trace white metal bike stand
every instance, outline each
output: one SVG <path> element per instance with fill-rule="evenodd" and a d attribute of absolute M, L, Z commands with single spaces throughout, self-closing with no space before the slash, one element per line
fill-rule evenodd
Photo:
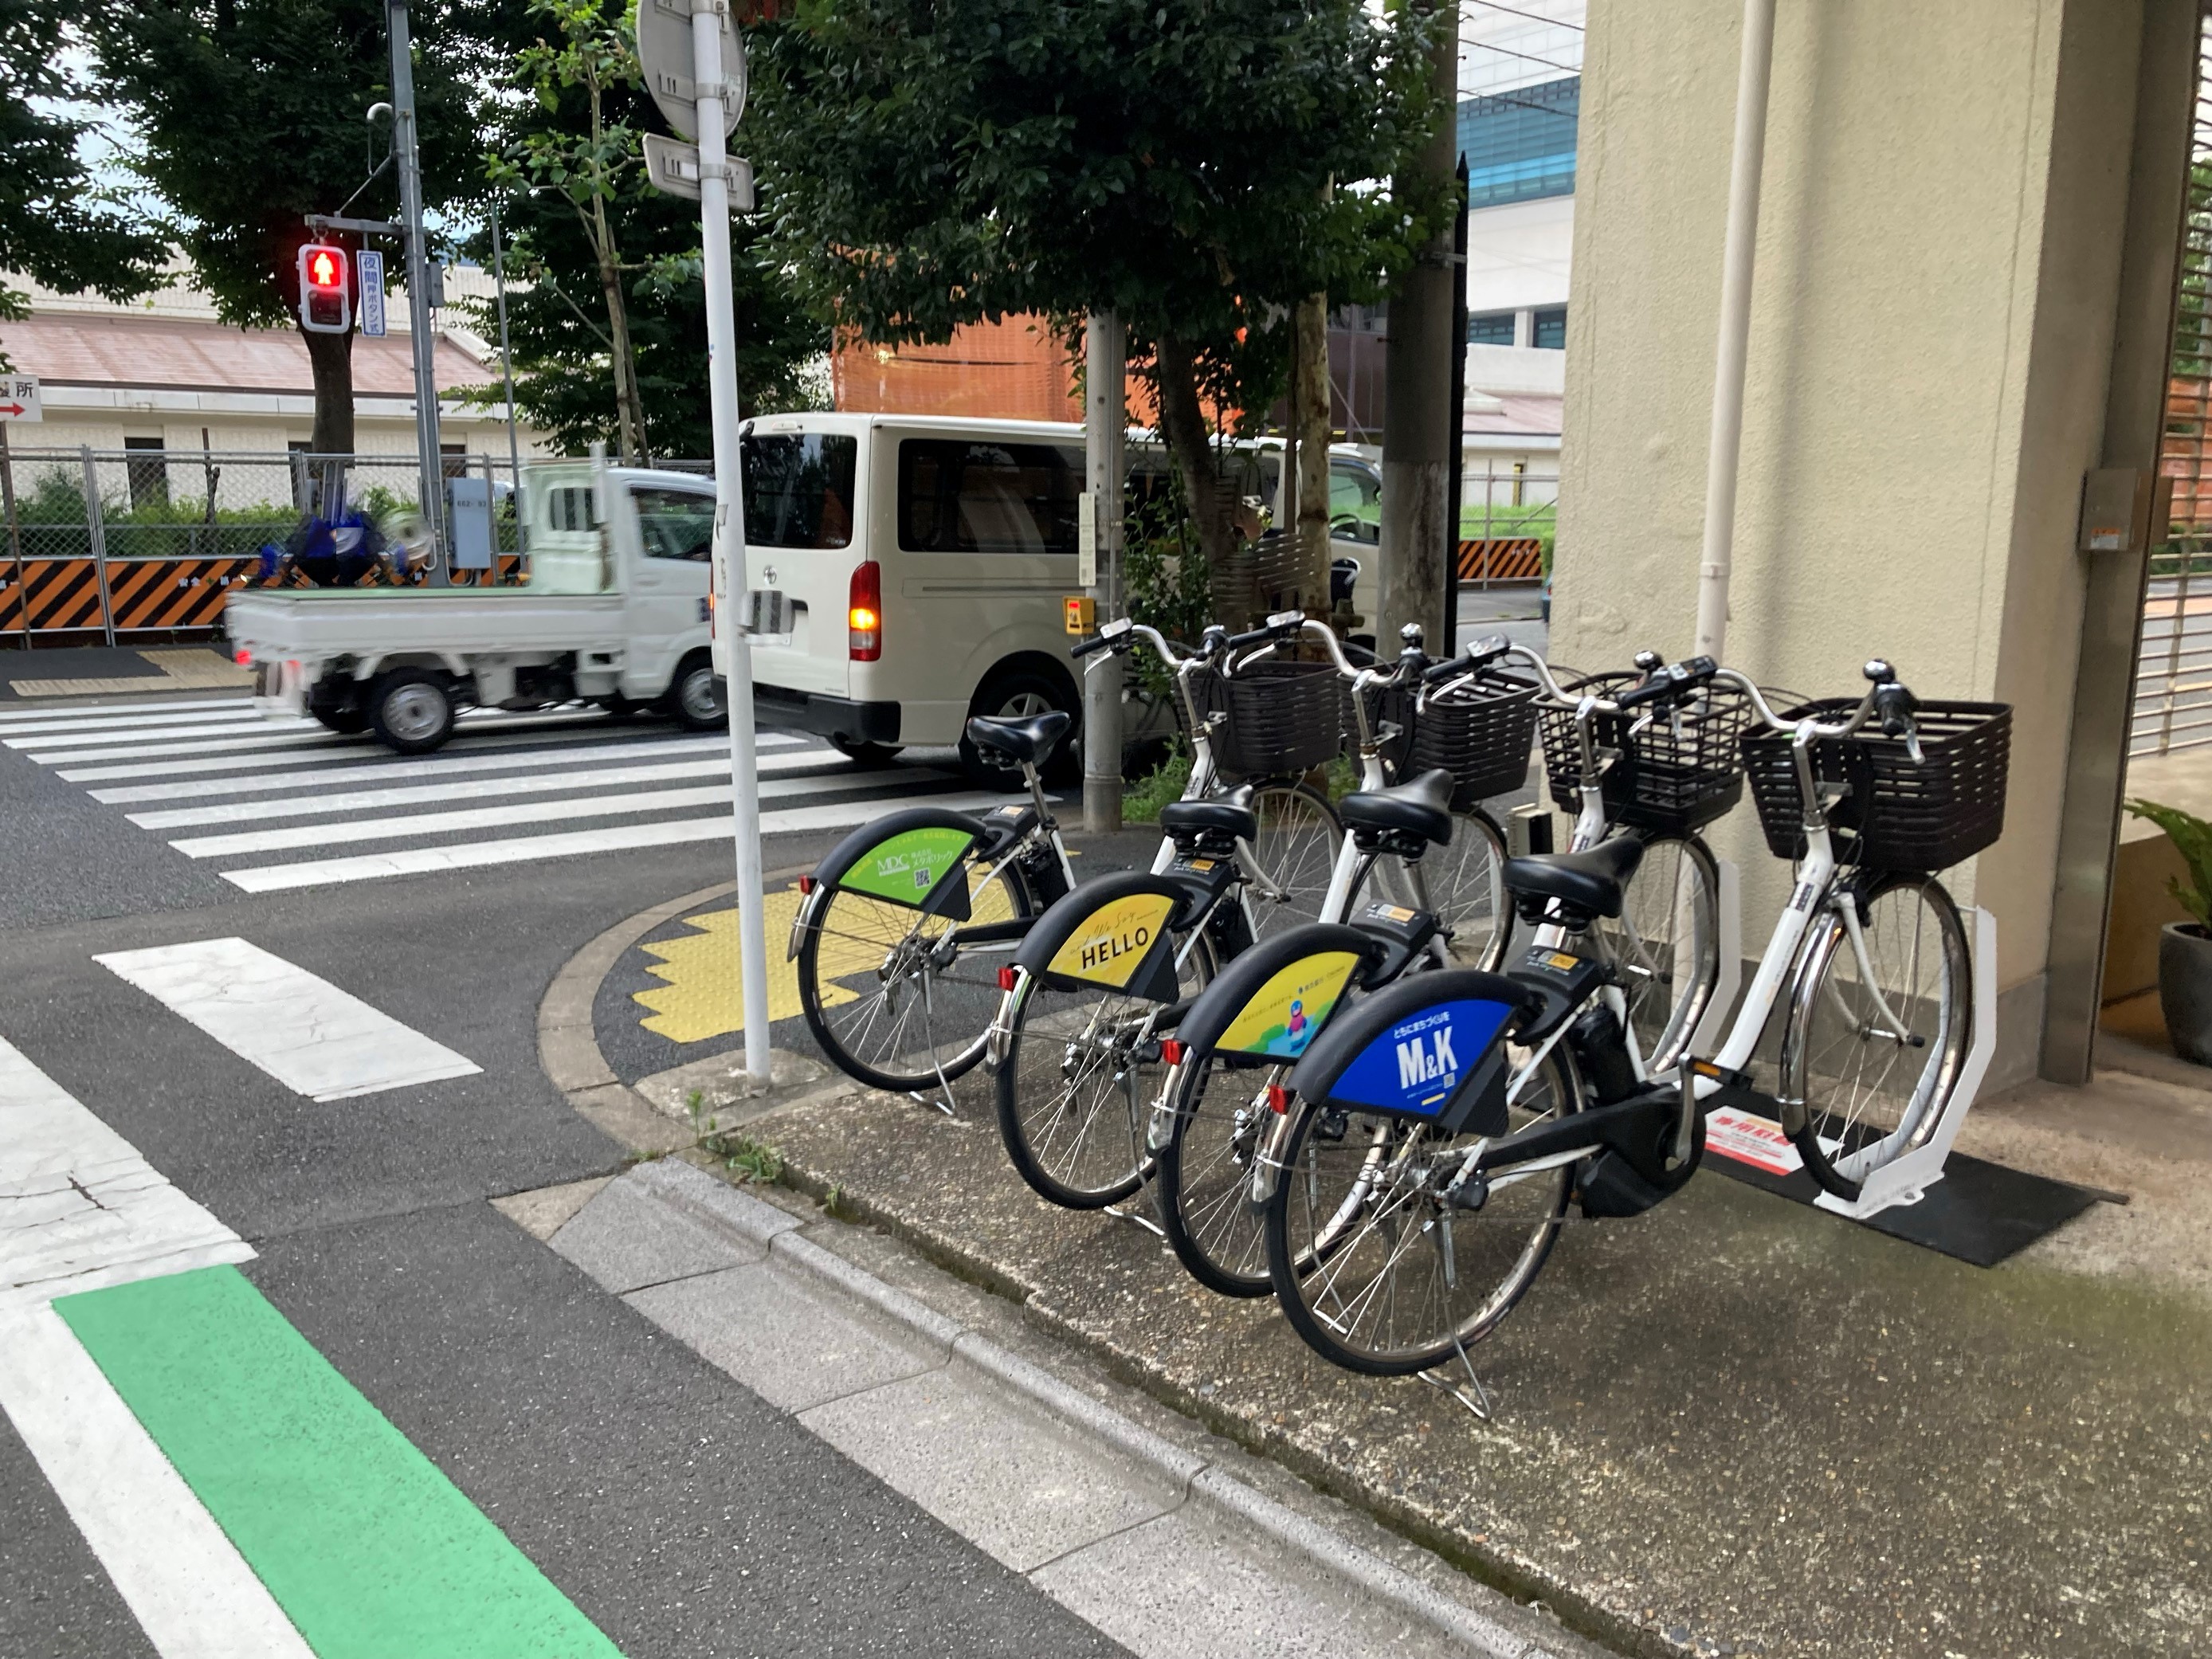
<path fill-rule="evenodd" d="M 1996 1036 L 1996 981 L 1994 917 L 1986 909 L 1976 906 L 1972 911 L 1973 932 L 1972 1038 L 1962 1072 L 1931 1134 L 1923 1144 L 1879 1168 L 1866 1178 L 1858 1200 L 1848 1202 L 1824 1191 L 1815 1200 L 1818 1207 L 1862 1222 L 1887 1208 L 1917 1203 L 1942 1176 L 1950 1150 L 1982 1084 L 1993 1054 Z M 1838 1162 L 1839 1173 L 1855 1177 L 1856 1168 L 1884 1157 L 1896 1137 L 1890 1137 Z"/>
<path fill-rule="evenodd" d="M 1692 1055 L 1709 1055 L 1717 1051 L 1731 1021 L 1742 981 L 1740 869 L 1732 860 L 1717 860 L 1717 925 L 1719 968 L 1715 991 L 1684 1053 Z"/>

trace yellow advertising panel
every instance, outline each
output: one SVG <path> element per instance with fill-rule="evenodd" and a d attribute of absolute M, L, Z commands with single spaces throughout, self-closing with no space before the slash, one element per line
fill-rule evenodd
<path fill-rule="evenodd" d="M 1164 931 L 1176 901 L 1171 896 L 1142 892 L 1116 899 L 1101 906 L 1077 926 L 1048 965 L 1048 973 L 1118 989 L 1125 988 Z"/>
<path fill-rule="evenodd" d="M 1361 958 L 1354 952 L 1322 951 L 1298 959 L 1272 975 L 1230 1023 L 1214 1047 L 1222 1051 L 1289 1060 L 1300 1055 L 1337 1004 Z"/>

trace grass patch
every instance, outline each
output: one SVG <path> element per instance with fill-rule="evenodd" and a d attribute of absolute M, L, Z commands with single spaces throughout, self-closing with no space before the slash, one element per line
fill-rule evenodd
<path fill-rule="evenodd" d="M 1121 805 L 1124 823 L 1157 823 L 1162 807 L 1180 799 L 1189 778 L 1191 760 L 1180 739 L 1176 739 L 1161 764 L 1125 789 Z"/>

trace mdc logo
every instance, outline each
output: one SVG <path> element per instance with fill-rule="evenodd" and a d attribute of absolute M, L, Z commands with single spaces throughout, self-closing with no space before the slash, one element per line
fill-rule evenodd
<path fill-rule="evenodd" d="M 1440 1027 L 1424 1035 L 1417 1035 L 1395 1045 L 1400 1088 L 1408 1090 L 1455 1075 L 1458 1068 L 1452 1044 L 1452 1032 L 1449 1026 Z"/>

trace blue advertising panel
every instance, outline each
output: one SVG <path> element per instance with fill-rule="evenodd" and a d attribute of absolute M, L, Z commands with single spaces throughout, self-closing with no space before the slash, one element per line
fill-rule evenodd
<path fill-rule="evenodd" d="M 1463 1079 L 1472 1074 L 1515 1009 L 1510 1004 L 1485 999 L 1462 999 L 1430 1005 L 1391 1025 L 1361 1048 L 1328 1092 L 1337 1103 L 1419 1116 L 1435 1117 L 1449 1103 Z"/>

